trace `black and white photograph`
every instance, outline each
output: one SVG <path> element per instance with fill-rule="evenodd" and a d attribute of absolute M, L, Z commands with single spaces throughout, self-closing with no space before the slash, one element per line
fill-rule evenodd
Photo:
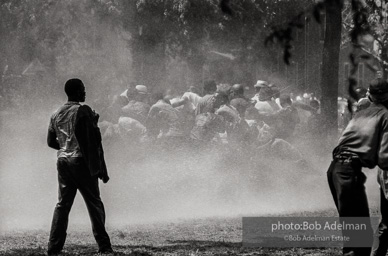
<path fill-rule="evenodd" d="M 388 256 L 388 2 L 384 0 L 0 0 L 0 255 L 19 256 L 65 255 L 194 256 L 300 256 Z"/>

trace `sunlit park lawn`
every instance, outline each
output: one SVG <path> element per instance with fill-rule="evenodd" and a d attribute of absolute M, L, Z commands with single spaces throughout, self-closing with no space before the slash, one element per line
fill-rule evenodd
<path fill-rule="evenodd" d="M 185 220 L 148 224 L 131 225 L 118 229 L 113 229 L 109 230 L 116 255 L 135 255 L 139 256 L 154 255 L 263 255 L 277 255 L 281 256 L 296 255 L 324 256 L 333 255 L 340 255 L 340 249 L 336 248 L 309 249 L 299 248 L 246 248 L 242 247 L 242 229 L 241 218 L 205 218 L 207 219 Z M 0 240 L 0 255 L 45 255 L 47 247 L 48 230 L 38 230 L 40 231 L 11 232 L 4 234 Z M 69 233 L 67 239 L 64 250 L 62 255 L 97 255 L 97 248 L 93 236 L 86 226 L 79 231 Z"/>

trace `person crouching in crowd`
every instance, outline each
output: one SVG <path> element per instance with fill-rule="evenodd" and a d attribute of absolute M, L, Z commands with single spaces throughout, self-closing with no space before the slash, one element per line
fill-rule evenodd
<path fill-rule="evenodd" d="M 153 105 L 151 107 L 147 117 L 146 123 L 147 133 L 148 137 L 151 141 L 156 142 L 166 148 L 174 149 L 179 147 L 185 145 L 186 139 L 185 134 L 184 123 L 182 117 L 177 109 L 173 107 L 163 93 L 156 93 L 155 97 L 158 101 Z"/>
<path fill-rule="evenodd" d="M 196 116 L 195 123 L 190 135 L 192 142 L 194 147 L 205 145 L 211 145 L 216 138 L 218 133 L 222 133 L 225 132 L 225 123 L 224 118 L 220 115 L 215 114 L 216 110 L 221 106 L 228 102 L 229 95 L 223 91 L 219 91 L 206 101 L 206 107 L 201 111 L 206 111 L 197 115 Z"/>
<path fill-rule="evenodd" d="M 145 85 L 136 85 L 134 92 L 133 90 L 133 95 L 129 100 L 128 104 L 122 108 L 122 116 L 124 116 L 132 118 L 138 121 L 142 124 L 145 124 L 149 110 L 150 110 L 150 105 L 148 104 L 148 100 L 149 94 Z"/>

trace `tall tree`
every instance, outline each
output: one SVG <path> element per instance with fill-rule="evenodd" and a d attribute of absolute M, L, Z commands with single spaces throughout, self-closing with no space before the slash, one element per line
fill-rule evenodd
<path fill-rule="evenodd" d="M 291 56 L 293 40 L 293 31 L 304 26 L 300 21 L 301 17 L 306 18 L 314 17 L 317 22 L 321 23 L 322 12 L 324 12 L 326 17 L 324 21 L 325 32 L 324 33 L 324 40 L 322 56 L 321 89 L 322 96 L 321 101 L 322 121 L 323 127 L 323 136 L 327 142 L 327 146 L 331 147 L 338 135 L 338 114 L 337 105 L 339 78 L 339 61 L 341 41 L 343 0 L 322 0 L 315 3 L 309 8 L 288 20 L 285 27 L 275 28 L 266 41 L 276 39 L 283 47 L 284 51 L 283 58 L 286 64 L 289 64 Z M 287 0 L 282 1 L 287 3 Z"/>
<path fill-rule="evenodd" d="M 352 35 L 351 39 L 355 49 L 353 56 L 353 63 L 356 68 L 362 59 L 369 69 L 375 72 L 380 71 L 382 76 L 386 79 L 388 79 L 388 4 L 386 1 L 376 0 L 368 0 L 364 1 L 358 0 L 353 0 L 352 5 L 354 16 L 347 24 L 347 27 L 352 31 Z"/>
<path fill-rule="evenodd" d="M 166 39 L 170 25 L 166 17 L 166 7 L 168 3 L 167 1 L 159 0 L 152 1 L 148 0 L 138 0 L 136 1 L 122 1 L 123 5 L 123 17 L 124 27 L 131 35 L 129 42 L 129 46 L 132 52 L 132 67 L 134 74 L 134 80 L 138 83 L 146 84 L 147 86 L 154 87 L 164 83 L 166 75 L 167 56 L 166 55 Z"/>
<path fill-rule="evenodd" d="M 342 0 L 328 0 L 325 6 L 326 17 L 325 22 L 325 36 L 323 48 L 321 82 L 322 93 L 321 108 L 325 126 L 323 130 L 325 133 L 328 142 L 328 146 L 331 146 L 337 138 L 338 130 L 338 109 L 337 105 L 339 78 L 339 61 L 341 40 L 342 18 L 342 10 L 343 4 Z"/>

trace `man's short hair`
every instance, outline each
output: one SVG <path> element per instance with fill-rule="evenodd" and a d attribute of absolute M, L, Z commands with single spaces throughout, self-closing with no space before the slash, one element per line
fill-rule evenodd
<path fill-rule="evenodd" d="M 243 95 L 244 93 L 244 88 L 242 84 L 235 84 L 232 86 L 232 90 L 235 95 Z"/>
<path fill-rule="evenodd" d="M 262 101 L 266 101 L 271 100 L 272 96 L 273 96 L 272 93 L 272 89 L 269 87 L 262 87 L 260 91 L 259 92 L 259 100 Z"/>
<path fill-rule="evenodd" d="M 279 101 L 282 106 L 285 104 L 292 105 L 292 102 L 289 94 L 282 94 L 281 96 L 280 94 Z"/>
<path fill-rule="evenodd" d="M 367 92 L 368 90 L 366 88 L 362 87 L 357 87 L 355 90 L 355 91 L 357 94 L 359 98 L 363 98 L 366 97 Z"/>
<path fill-rule="evenodd" d="M 377 79 L 372 80 L 369 86 L 369 92 L 372 94 L 376 94 L 387 93 L 388 91 L 388 83 L 386 80 L 381 78 L 377 78 Z"/>
<path fill-rule="evenodd" d="M 68 97 L 77 95 L 77 94 L 84 86 L 83 82 L 80 79 L 76 78 L 72 78 L 74 79 L 69 79 L 65 84 L 64 90 Z"/>
<path fill-rule="evenodd" d="M 217 90 L 217 86 L 215 81 L 213 80 L 208 80 L 210 81 L 206 81 L 204 84 L 204 87 L 203 88 L 206 94 L 207 93 L 212 93 L 216 91 Z"/>
<path fill-rule="evenodd" d="M 190 86 L 188 90 L 189 92 L 193 92 L 194 93 L 199 94 L 199 92 L 196 86 Z"/>
<path fill-rule="evenodd" d="M 384 102 L 388 101 L 388 83 L 385 79 L 381 78 L 377 78 L 377 79 L 372 80 L 369 86 L 369 90 L 370 96 L 374 102 Z"/>
<path fill-rule="evenodd" d="M 216 95 L 215 93 L 215 97 L 219 100 L 224 104 L 228 102 L 229 100 L 229 91 L 225 90 L 217 90 Z"/>
<path fill-rule="evenodd" d="M 314 99 L 310 101 L 310 106 L 317 110 L 319 109 L 320 105 L 320 103 L 316 100 Z"/>
<path fill-rule="evenodd" d="M 274 84 L 271 88 L 272 92 L 272 94 L 274 97 L 275 98 L 279 98 L 281 97 L 281 93 L 279 88 L 275 85 Z M 290 97 L 289 94 L 288 96 Z"/>

